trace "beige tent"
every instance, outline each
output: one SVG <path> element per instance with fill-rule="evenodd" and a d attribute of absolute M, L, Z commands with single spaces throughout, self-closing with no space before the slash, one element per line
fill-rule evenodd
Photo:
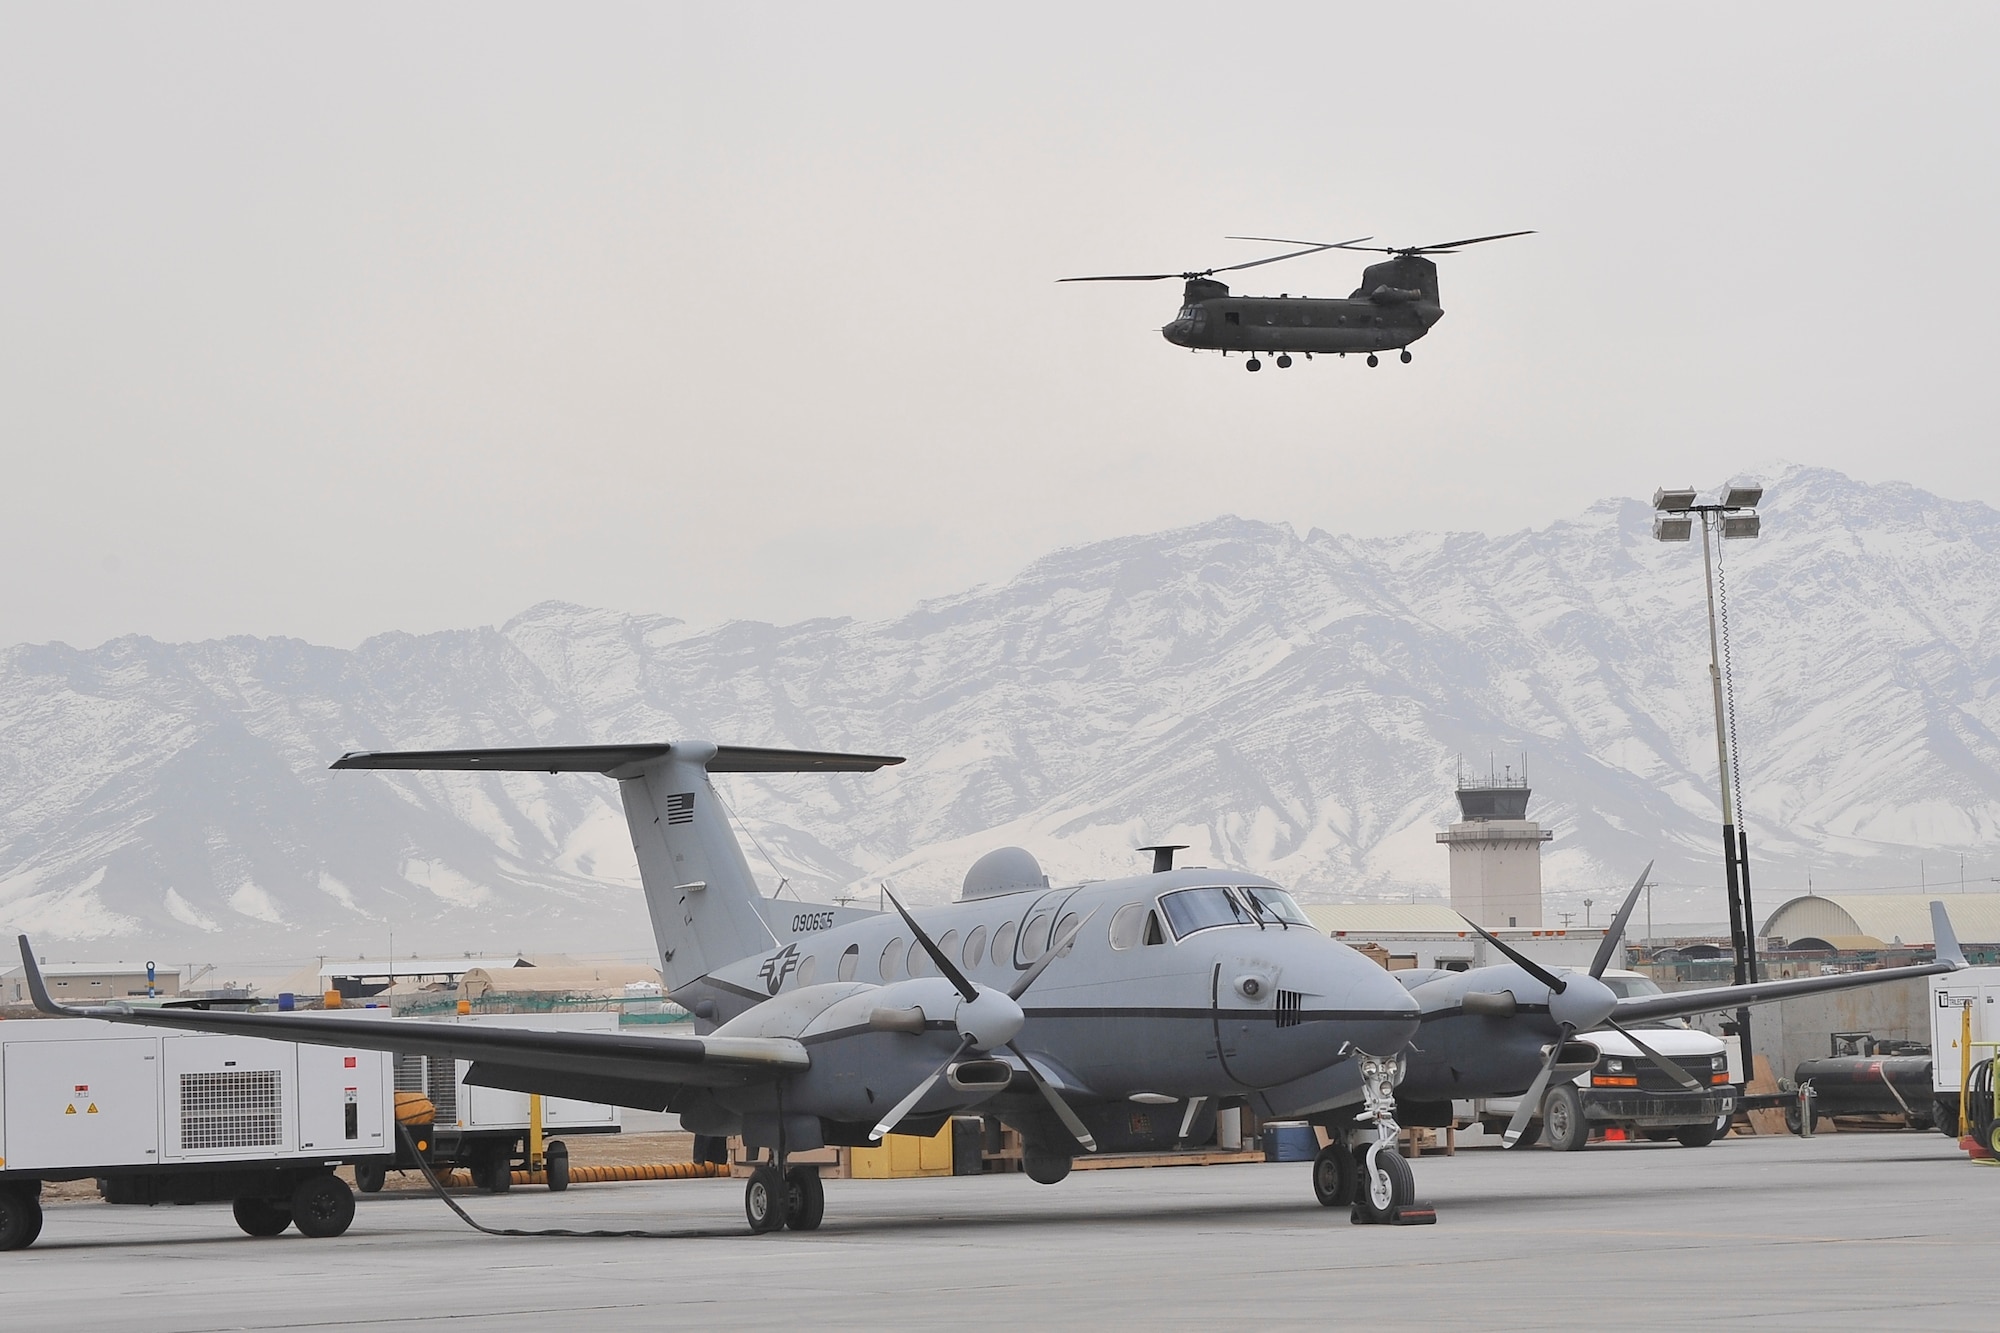
<path fill-rule="evenodd" d="M 555 994 L 599 998 L 617 998 L 626 995 L 626 986 L 637 983 L 660 986 L 662 976 L 657 968 L 636 964 L 605 963 L 489 969 L 476 967 L 466 971 L 461 978 L 459 992 L 461 999 L 478 1000 L 493 994 Z"/>

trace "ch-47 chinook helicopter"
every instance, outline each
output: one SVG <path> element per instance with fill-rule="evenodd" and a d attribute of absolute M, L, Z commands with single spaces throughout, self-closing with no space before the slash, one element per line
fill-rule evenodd
<path fill-rule="evenodd" d="M 1027 851 L 1002 848 L 974 864 L 958 901 L 920 914 L 784 901 L 761 895 L 710 782 L 710 773 L 864 773 L 903 761 L 894 757 L 677 743 L 347 754 L 334 769 L 596 773 L 618 781 L 668 993 L 696 1016 L 695 1036 L 558 1031 L 408 1020 L 385 1024 L 350 1017 L 63 1006 L 51 999 L 26 936 L 19 943 L 34 1003 L 49 1014 L 466 1060 L 469 1084 L 674 1112 L 694 1134 L 736 1135 L 768 1156 L 746 1183 L 745 1210 L 752 1231 L 817 1229 L 825 1208 L 817 1170 L 788 1161 L 790 1154 L 831 1144 L 867 1145 L 893 1130 L 933 1134 L 953 1112 L 995 1114 L 1022 1133 L 1026 1174 L 1041 1184 L 1062 1180 L 1077 1154 L 1187 1140 L 1217 1107 L 1252 1104 L 1267 1116 L 1311 1120 L 1330 1134 L 1312 1172 L 1315 1197 L 1363 1222 L 1425 1222 L 1408 1165 L 1395 1153 L 1397 1084 L 1435 1018 L 1438 1050 L 1507 1094 L 1561 1063 L 1579 1026 L 1638 1011 L 1578 978 L 1552 985 L 1528 963 L 1460 975 L 1483 996 L 1429 994 L 1316 930 L 1283 888 L 1255 873 L 1171 865 L 1173 848 L 1155 848 L 1153 874 L 1053 887 Z M 1667 997 L 1678 1014 L 1892 979 L 1903 971 L 1805 979 Z"/>
<path fill-rule="evenodd" d="M 1381 247 L 1361 244 L 1372 237 L 1329 243 L 1258 237 L 1228 237 L 1308 247 L 1244 263 L 1180 273 L 1103 275 L 1058 279 L 1063 282 L 1185 280 L 1183 307 L 1161 333 L 1169 342 L 1193 350 L 1245 351 L 1247 371 L 1260 371 L 1259 353 L 1272 354 L 1279 369 L 1291 367 L 1294 355 L 1365 353 L 1368 366 L 1379 366 L 1379 352 L 1397 350 L 1403 363 L 1413 360 L 1408 345 L 1423 337 L 1442 316 L 1435 264 L 1426 256 L 1453 253 L 1464 246 L 1530 234 L 1518 231 L 1413 247 Z M 1360 286 L 1346 299 L 1236 296 L 1214 276 L 1330 250 L 1373 251 L 1391 256 L 1364 269 Z"/>

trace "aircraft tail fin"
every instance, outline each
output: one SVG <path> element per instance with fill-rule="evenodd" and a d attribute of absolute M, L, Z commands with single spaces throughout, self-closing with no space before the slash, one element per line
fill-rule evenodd
<path fill-rule="evenodd" d="M 1934 930 L 1936 962 L 1949 964 L 1956 969 L 1962 969 L 1968 966 L 1943 901 L 1931 900 L 1930 907 Z"/>
<path fill-rule="evenodd" d="M 333 763 L 333 768 L 483 772 L 595 772 L 618 780 L 668 992 L 679 991 L 717 968 L 775 946 L 774 936 L 759 905 L 761 895 L 709 779 L 709 773 L 868 772 L 903 762 L 900 757 L 715 745 L 706 741 L 625 745 L 350 753 Z"/>

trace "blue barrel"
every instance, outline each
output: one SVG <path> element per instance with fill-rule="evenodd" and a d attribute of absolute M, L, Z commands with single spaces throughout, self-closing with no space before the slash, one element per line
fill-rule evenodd
<path fill-rule="evenodd" d="M 1267 1162 L 1312 1161 L 1320 1150 L 1317 1135 L 1313 1126 L 1304 1122 L 1274 1122 L 1262 1126 L 1262 1147 Z"/>

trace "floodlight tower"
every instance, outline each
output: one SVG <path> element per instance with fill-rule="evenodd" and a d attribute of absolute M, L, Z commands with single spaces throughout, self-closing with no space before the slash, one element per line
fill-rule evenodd
<path fill-rule="evenodd" d="M 1711 649 L 1710 670 L 1720 777 L 1722 836 L 1734 958 L 1734 979 L 1738 986 L 1757 979 L 1754 910 L 1752 906 L 1747 854 L 1747 834 L 1740 825 L 1740 792 L 1732 791 L 1730 746 L 1725 721 L 1723 680 L 1719 654 L 1711 530 L 1724 539 L 1751 539 L 1759 536 L 1761 525 L 1756 509 L 1764 494 L 1761 486 L 1728 486 L 1717 503 L 1701 504 L 1694 489 L 1661 489 L 1655 491 L 1653 535 L 1661 542 L 1689 542 L 1697 514 L 1702 528 L 1709 639 Z M 1738 1009 L 1738 1030 L 1746 1079 L 1753 1076 L 1749 1009 Z"/>

